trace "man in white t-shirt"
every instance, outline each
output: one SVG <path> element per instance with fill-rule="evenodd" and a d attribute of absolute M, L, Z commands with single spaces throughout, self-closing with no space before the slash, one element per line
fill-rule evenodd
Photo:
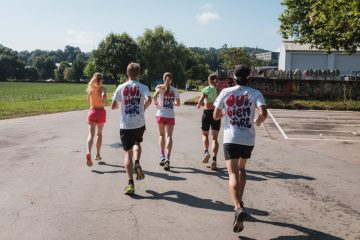
<path fill-rule="evenodd" d="M 234 80 L 235 86 L 223 89 L 214 103 L 215 108 L 213 118 L 217 120 L 225 116 L 225 122 L 223 142 L 225 159 L 229 177 L 229 190 L 235 209 L 235 219 L 233 225 L 233 232 L 241 232 L 243 228 L 243 223 L 245 216 L 242 199 L 246 182 L 246 175 L 245 166 L 247 161 L 250 157 L 255 144 L 255 131 L 254 124 L 260 126 L 265 120 L 267 116 L 267 111 L 264 98 L 260 91 L 246 86 L 251 78 L 250 69 L 247 65 L 236 65 L 234 71 Z M 257 109 L 259 113 L 255 120 L 255 113 Z"/>
<path fill-rule="evenodd" d="M 116 110 L 119 106 L 119 101 L 121 105 L 120 128 L 120 138 L 125 154 L 124 164 L 129 180 L 128 184 L 124 190 L 124 194 L 133 194 L 135 191 L 133 177 L 133 165 L 137 175 L 135 179 L 140 180 L 145 177 L 139 162 L 141 155 L 141 146 L 140 144 L 143 140 L 143 134 L 145 130 L 145 124 L 144 111 L 151 103 L 151 98 L 149 88 L 138 81 L 140 74 L 140 65 L 137 63 L 130 63 L 127 68 L 128 81 L 118 86 L 113 95 L 111 108 Z M 133 155 L 135 160 L 135 164 L 133 164 Z"/>

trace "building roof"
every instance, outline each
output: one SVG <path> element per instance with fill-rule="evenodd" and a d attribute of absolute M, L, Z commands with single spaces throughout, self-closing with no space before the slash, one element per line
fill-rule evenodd
<path fill-rule="evenodd" d="M 320 49 L 315 47 L 311 47 L 311 44 L 301 44 L 296 42 L 292 40 L 283 40 L 283 44 L 285 51 L 315 51 L 319 52 L 319 51 L 323 52 L 327 52 L 327 50 L 320 50 Z M 331 50 L 334 52 L 339 52 L 338 50 Z M 357 50 L 359 53 L 360 49 L 360 48 L 358 48 Z M 343 51 L 339 51 L 341 52 Z"/>

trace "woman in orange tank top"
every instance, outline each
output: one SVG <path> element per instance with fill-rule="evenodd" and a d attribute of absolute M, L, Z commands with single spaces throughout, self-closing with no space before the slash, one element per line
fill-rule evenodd
<path fill-rule="evenodd" d="M 102 144 L 102 133 L 104 125 L 106 121 L 106 112 L 105 107 L 107 103 L 107 99 L 106 90 L 104 86 L 102 85 L 103 77 L 102 73 L 95 73 L 92 78 L 89 82 L 87 88 L 87 98 L 90 108 L 87 116 L 87 120 L 89 127 L 89 132 L 87 140 L 87 151 L 86 158 L 87 164 L 90 168 L 92 166 L 92 162 L 91 151 L 95 134 L 96 128 L 97 130 L 96 149 L 96 153 L 95 160 L 101 160 L 100 151 Z"/>

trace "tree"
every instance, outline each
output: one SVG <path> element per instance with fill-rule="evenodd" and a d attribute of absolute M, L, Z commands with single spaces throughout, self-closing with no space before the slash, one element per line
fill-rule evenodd
<path fill-rule="evenodd" d="M 234 66 L 240 64 L 246 64 L 250 66 L 252 65 L 252 62 L 250 56 L 246 53 L 244 49 L 236 47 L 228 48 L 226 43 L 220 51 L 219 58 L 222 61 L 221 66 L 224 70 L 230 70 L 234 69 Z"/>
<path fill-rule="evenodd" d="M 82 52 L 81 51 L 79 47 L 75 47 L 67 45 L 68 46 L 65 46 L 64 54 L 63 52 L 65 59 L 63 59 L 69 62 L 72 63 L 75 61 L 78 54 Z"/>
<path fill-rule="evenodd" d="M 185 68 L 186 70 L 186 78 L 189 79 L 201 80 L 203 81 L 207 80 L 208 75 L 210 72 L 209 66 L 205 63 L 204 55 L 189 49 L 188 58 Z"/>
<path fill-rule="evenodd" d="M 74 71 L 72 67 L 65 67 L 64 72 L 64 78 L 66 81 L 70 81 L 74 79 L 73 77 L 74 75 Z"/>
<path fill-rule="evenodd" d="M 4 46 L 0 47 L 0 80 L 5 80 L 9 78 L 23 79 L 25 76 L 25 63 L 18 58 L 17 52 L 14 51 L 9 48 L 3 47 Z"/>
<path fill-rule="evenodd" d="M 120 77 L 121 73 L 126 74 L 126 68 L 129 63 L 135 61 L 136 59 L 138 47 L 136 43 L 127 33 L 119 34 L 110 33 L 99 45 L 97 49 L 93 51 L 93 55 L 92 57 L 95 64 L 95 68 L 100 72 L 104 73 L 105 77 L 110 77 L 117 84 Z"/>
<path fill-rule="evenodd" d="M 330 1 L 326 0 L 285 0 L 281 3 L 288 8 L 280 15 L 279 19 L 281 23 L 280 30 L 282 36 L 286 39 L 290 37 L 301 43 L 308 43 L 315 47 L 329 51 L 343 49 L 353 54 L 360 45 L 360 0 L 334 0 Z"/>
<path fill-rule="evenodd" d="M 70 67 L 71 67 L 70 63 L 67 61 L 62 61 L 59 66 L 55 71 L 55 79 L 59 81 L 63 81 L 65 79 L 64 76 L 64 72 L 65 68 Z"/>
<path fill-rule="evenodd" d="M 54 78 L 54 71 L 56 68 L 54 60 L 49 56 L 47 55 L 40 55 L 42 56 L 38 56 L 33 59 L 33 66 L 38 70 L 39 76 L 42 79 Z"/>
<path fill-rule="evenodd" d="M 97 71 L 95 63 L 93 59 L 90 59 L 87 63 L 83 71 L 83 73 L 86 77 L 90 79 L 91 77 L 92 79 L 93 74 Z"/>
<path fill-rule="evenodd" d="M 82 77 L 84 76 L 83 72 L 86 65 L 87 64 L 83 61 L 82 61 L 78 60 L 80 61 L 76 61 L 72 64 L 73 74 L 73 79 L 78 82 L 79 82 Z"/>
<path fill-rule="evenodd" d="M 34 81 L 38 79 L 39 79 L 39 75 L 36 68 L 31 66 L 26 66 L 25 69 L 25 77 L 29 79 L 30 81 Z"/>
<path fill-rule="evenodd" d="M 172 72 L 174 81 L 173 79 L 175 85 L 185 85 L 185 65 L 187 58 L 187 53 L 186 48 L 182 45 L 177 43 L 174 36 L 171 32 L 166 30 L 162 26 L 158 26 L 154 30 L 146 29 L 143 35 L 138 38 L 138 43 L 140 47 L 140 55 L 142 66 L 145 71 L 146 81 L 148 86 L 151 86 L 151 81 L 157 79 L 161 79 L 164 72 Z"/>

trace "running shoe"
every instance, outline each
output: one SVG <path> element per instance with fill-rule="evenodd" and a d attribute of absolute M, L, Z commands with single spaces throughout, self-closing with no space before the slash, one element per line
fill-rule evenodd
<path fill-rule="evenodd" d="M 90 153 L 86 154 L 86 157 L 87 163 L 86 163 L 88 167 L 92 167 L 93 164 L 91 159 L 91 155 L 89 154 Z"/>
<path fill-rule="evenodd" d="M 134 170 L 136 174 L 136 180 L 141 180 L 145 178 L 145 176 L 141 167 L 139 163 L 138 163 L 134 165 Z"/>
<path fill-rule="evenodd" d="M 166 160 L 164 166 L 164 170 L 169 171 L 170 169 L 170 161 L 168 160 Z"/>
<path fill-rule="evenodd" d="M 134 185 L 130 184 L 126 186 L 124 190 L 124 194 L 129 195 L 131 195 L 135 193 L 135 190 Z"/>
<path fill-rule="evenodd" d="M 217 169 L 217 165 L 216 161 L 212 161 L 210 167 L 211 170 L 216 171 Z"/>
<path fill-rule="evenodd" d="M 96 160 L 100 161 L 101 160 L 103 159 L 101 158 L 100 154 L 96 154 L 95 159 Z"/>
<path fill-rule="evenodd" d="M 160 164 L 159 162 L 160 166 L 164 166 L 165 165 L 165 161 L 166 159 L 164 155 L 162 154 L 160 157 Z"/>
<path fill-rule="evenodd" d="M 233 232 L 235 232 L 237 233 L 242 231 L 244 227 L 243 223 L 245 218 L 245 216 L 244 209 L 241 207 L 235 211 L 235 217 L 233 225 Z"/>
<path fill-rule="evenodd" d="M 210 158 L 210 154 L 209 153 L 205 153 L 202 161 L 204 163 L 208 163 Z"/>

